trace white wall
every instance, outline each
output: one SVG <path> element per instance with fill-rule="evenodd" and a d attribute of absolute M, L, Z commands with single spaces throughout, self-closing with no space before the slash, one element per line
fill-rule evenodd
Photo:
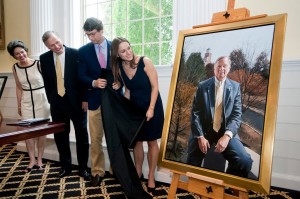
<path fill-rule="evenodd" d="M 299 11 L 300 5 L 300 0 L 262 0 L 264 1 L 258 0 L 235 0 L 236 4 L 235 8 L 239 8 L 244 7 L 248 8 L 250 11 L 250 16 L 254 16 L 262 14 L 273 15 L 284 13 L 288 13 L 286 31 L 285 44 L 283 56 L 283 60 L 300 60 L 300 53 L 299 49 L 300 41 L 300 30 L 299 21 L 300 15 Z"/>
<path fill-rule="evenodd" d="M 272 179 L 271 184 L 275 186 L 289 188 L 289 189 L 300 190 L 300 174 L 299 170 L 300 166 L 300 136 L 299 132 L 300 126 L 300 121 L 299 117 L 300 113 L 300 85 L 298 82 L 300 75 L 300 60 L 296 61 L 284 61 L 283 63 L 281 77 L 277 118 L 274 147 L 273 157 L 272 174 Z"/>

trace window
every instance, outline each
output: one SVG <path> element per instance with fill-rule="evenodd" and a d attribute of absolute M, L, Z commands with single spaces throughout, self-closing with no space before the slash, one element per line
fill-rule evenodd
<path fill-rule="evenodd" d="M 172 26 L 173 0 L 84 0 L 84 19 L 90 17 L 97 17 L 103 22 L 104 28 L 104 33 L 105 37 L 111 40 L 117 36 L 121 36 L 127 38 L 133 47 L 135 54 L 144 55 L 150 58 L 155 65 L 170 65 L 172 62 L 172 54 Z"/>

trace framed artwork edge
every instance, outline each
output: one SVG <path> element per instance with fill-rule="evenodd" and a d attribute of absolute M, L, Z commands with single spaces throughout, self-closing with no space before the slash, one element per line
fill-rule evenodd
<path fill-rule="evenodd" d="M 168 101 L 166 109 L 165 119 L 161 141 L 158 164 L 160 166 L 175 171 L 184 172 L 182 173 L 190 172 L 222 180 L 227 184 L 244 188 L 246 189 L 263 193 L 269 193 L 272 170 L 272 160 L 274 144 L 274 140 L 276 127 L 277 111 L 280 79 L 284 42 L 287 13 L 274 15 L 256 19 L 219 25 L 193 29 L 183 30 L 179 32 L 178 40 L 170 86 Z M 216 32 L 267 25 L 273 23 L 275 27 L 274 32 L 272 51 L 269 81 L 266 103 L 266 107 L 263 131 L 267 135 L 263 136 L 262 140 L 261 155 L 258 180 L 254 180 L 240 177 L 204 168 L 194 166 L 183 163 L 170 160 L 165 158 L 171 119 L 172 111 L 174 103 L 174 98 L 176 91 L 177 82 L 179 74 L 179 69 L 183 47 L 184 38 L 198 34 L 208 34 Z"/>
<path fill-rule="evenodd" d="M 4 15 L 4 0 L 0 0 L 0 49 L 3 50 L 5 49 L 5 30 Z"/>
<path fill-rule="evenodd" d="M 4 91 L 5 86 L 8 78 L 9 77 L 0 75 L 0 100 Z"/>

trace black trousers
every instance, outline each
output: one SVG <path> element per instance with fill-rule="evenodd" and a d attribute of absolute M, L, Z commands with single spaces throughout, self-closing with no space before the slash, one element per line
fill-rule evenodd
<path fill-rule="evenodd" d="M 238 176 L 247 178 L 251 170 L 253 161 L 249 153 L 248 154 L 239 138 L 235 135 L 229 142 L 227 148 L 221 153 L 228 162 L 229 163 L 227 168 L 226 173 Z M 194 138 L 191 133 L 190 139 L 189 137 L 188 152 L 187 163 L 196 166 L 201 167 L 202 162 L 206 154 L 203 154 L 199 147 L 198 142 L 198 138 Z M 224 134 L 226 128 L 221 128 L 218 133 L 212 130 L 204 137 L 209 141 L 210 145 L 213 149 L 215 145 L 218 141 Z"/>
<path fill-rule="evenodd" d="M 55 102 L 55 104 L 51 104 L 51 114 L 53 122 L 61 122 L 65 123 L 65 131 L 58 133 L 54 134 L 55 141 L 59 154 L 59 159 L 62 169 L 71 170 L 72 161 L 71 157 L 70 142 L 69 136 L 70 132 L 70 120 L 73 123 L 75 132 L 76 140 L 76 146 L 77 158 L 80 170 L 84 170 L 87 169 L 87 164 L 89 156 L 89 144 L 87 126 L 87 113 L 81 110 L 81 105 L 78 107 L 71 107 L 71 104 L 66 96 L 62 97 L 58 96 Z"/>

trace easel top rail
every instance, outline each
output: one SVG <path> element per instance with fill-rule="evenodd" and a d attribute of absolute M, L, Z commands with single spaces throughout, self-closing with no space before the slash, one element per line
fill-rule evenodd
<path fill-rule="evenodd" d="M 211 23 L 207 24 L 193 26 L 193 29 L 198 28 L 206 27 L 211 26 L 219 25 L 229 23 L 231 23 L 243 21 L 255 19 L 262 18 L 267 16 L 267 14 L 264 14 L 250 17 L 250 10 L 246 8 L 242 8 L 234 9 L 235 4 L 235 0 L 228 0 L 227 9 L 226 11 L 218 12 L 213 14 L 212 21 Z"/>
<path fill-rule="evenodd" d="M 252 17 L 248 17 L 243 19 L 239 19 L 227 21 L 224 21 L 212 23 L 200 25 L 197 25 L 192 27 L 193 29 L 206 27 L 218 25 L 230 23 L 245 21 L 254 19 L 263 18 L 268 16 L 267 14 L 263 14 L 261 15 L 254 16 Z"/>

